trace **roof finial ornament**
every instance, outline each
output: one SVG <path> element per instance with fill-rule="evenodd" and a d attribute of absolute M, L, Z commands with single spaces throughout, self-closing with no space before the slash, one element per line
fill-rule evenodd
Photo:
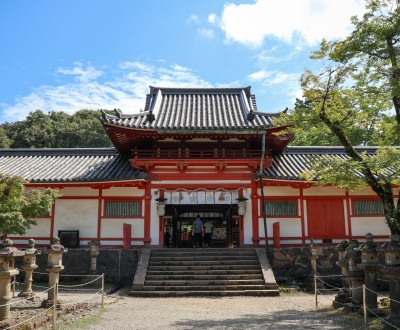
<path fill-rule="evenodd" d="M 251 111 L 247 114 L 247 120 L 252 121 L 255 119 L 255 114 L 253 110 L 249 110 Z"/>
<path fill-rule="evenodd" d="M 155 115 L 151 112 L 153 111 L 149 111 L 149 112 L 146 116 L 147 119 L 150 123 L 155 120 Z"/>
<path fill-rule="evenodd" d="M 119 118 L 121 118 L 121 110 L 119 109 L 114 108 L 114 111 Z"/>

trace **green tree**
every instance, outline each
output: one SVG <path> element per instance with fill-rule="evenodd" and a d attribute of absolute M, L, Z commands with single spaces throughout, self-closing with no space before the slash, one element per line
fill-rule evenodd
<path fill-rule="evenodd" d="M 58 191 L 50 189 L 26 189 L 25 187 L 26 181 L 20 177 L 10 176 L 0 174 L 0 234 L 14 234 L 23 235 L 32 225 L 36 224 L 34 218 L 41 216 L 48 213 L 52 204 L 58 197 Z"/>
<path fill-rule="evenodd" d="M 9 148 L 11 144 L 11 141 L 8 137 L 5 130 L 4 129 L 0 127 L 0 148 Z"/>
<path fill-rule="evenodd" d="M 30 113 L 25 120 L 12 123 L 7 123 L 0 126 L 5 131 L 10 142 L 10 147 L 17 148 L 56 148 L 101 147 L 106 147 L 113 146 L 105 131 L 99 119 L 101 115 L 99 111 L 91 110 L 81 110 L 72 115 L 62 112 L 53 111 L 47 114 L 39 110 Z"/>
<path fill-rule="evenodd" d="M 281 118 L 279 123 L 291 124 L 297 132 L 312 125 L 325 128 L 317 134 L 322 137 L 329 132 L 332 136 L 331 142 L 336 141 L 343 146 L 349 159 L 330 158 L 326 157 L 321 160 L 313 160 L 312 169 L 303 175 L 307 180 L 318 180 L 318 184 L 333 184 L 343 188 L 355 190 L 369 185 L 382 201 L 386 220 L 392 234 L 400 234 L 400 203 L 394 199 L 394 187 L 400 183 L 400 150 L 388 146 L 398 145 L 400 141 L 400 17 L 399 0 L 366 0 L 366 12 L 362 19 L 352 18 L 354 29 L 350 35 L 342 41 L 322 41 L 320 49 L 312 55 L 313 59 L 326 61 L 323 69 L 317 73 L 307 70 L 301 78 L 304 100 L 297 103 L 295 109 Z M 360 144 L 386 146 L 373 155 L 358 152 L 355 146 Z"/>

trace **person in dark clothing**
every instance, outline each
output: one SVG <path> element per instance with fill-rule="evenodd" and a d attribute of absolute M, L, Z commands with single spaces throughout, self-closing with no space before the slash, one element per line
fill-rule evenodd
<path fill-rule="evenodd" d="M 200 215 L 197 215 L 195 220 L 193 223 L 192 234 L 194 238 L 194 248 L 198 247 L 202 247 L 202 238 L 204 234 L 203 222 L 200 218 Z"/>
<path fill-rule="evenodd" d="M 171 247 L 170 246 L 170 240 L 171 236 L 168 230 L 166 230 L 164 234 L 164 243 L 167 248 Z"/>

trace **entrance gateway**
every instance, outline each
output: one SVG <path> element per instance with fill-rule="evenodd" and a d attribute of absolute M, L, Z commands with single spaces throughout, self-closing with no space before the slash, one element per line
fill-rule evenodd
<path fill-rule="evenodd" d="M 165 215 L 163 221 L 163 245 L 175 248 L 187 248 L 193 246 L 192 229 L 192 224 L 198 214 L 204 223 L 208 221 L 212 223 L 212 234 L 210 247 L 218 248 L 231 248 L 240 247 L 240 232 L 243 231 L 243 227 L 240 223 L 240 218 L 238 214 L 238 207 L 237 203 L 238 191 L 198 191 L 193 191 L 165 192 L 166 204 Z"/>

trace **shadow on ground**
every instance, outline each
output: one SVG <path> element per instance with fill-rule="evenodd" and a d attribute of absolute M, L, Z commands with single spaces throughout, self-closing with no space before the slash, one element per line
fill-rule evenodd
<path fill-rule="evenodd" d="M 239 318 L 215 320 L 207 320 L 207 315 L 203 315 L 203 320 L 195 320 L 179 321 L 169 325 L 174 326 L 178 329 L 325 329 L 344 329 L 348 330 L 353 329 L 364 329 L 361 319 L 357 316 L 340 316 L 324 311 L 319 311 L 314 314 L 310 315 L 310 312 L 290 311 L 276 312 L 264 316 L 254 315 L 245 315 Z"/>

